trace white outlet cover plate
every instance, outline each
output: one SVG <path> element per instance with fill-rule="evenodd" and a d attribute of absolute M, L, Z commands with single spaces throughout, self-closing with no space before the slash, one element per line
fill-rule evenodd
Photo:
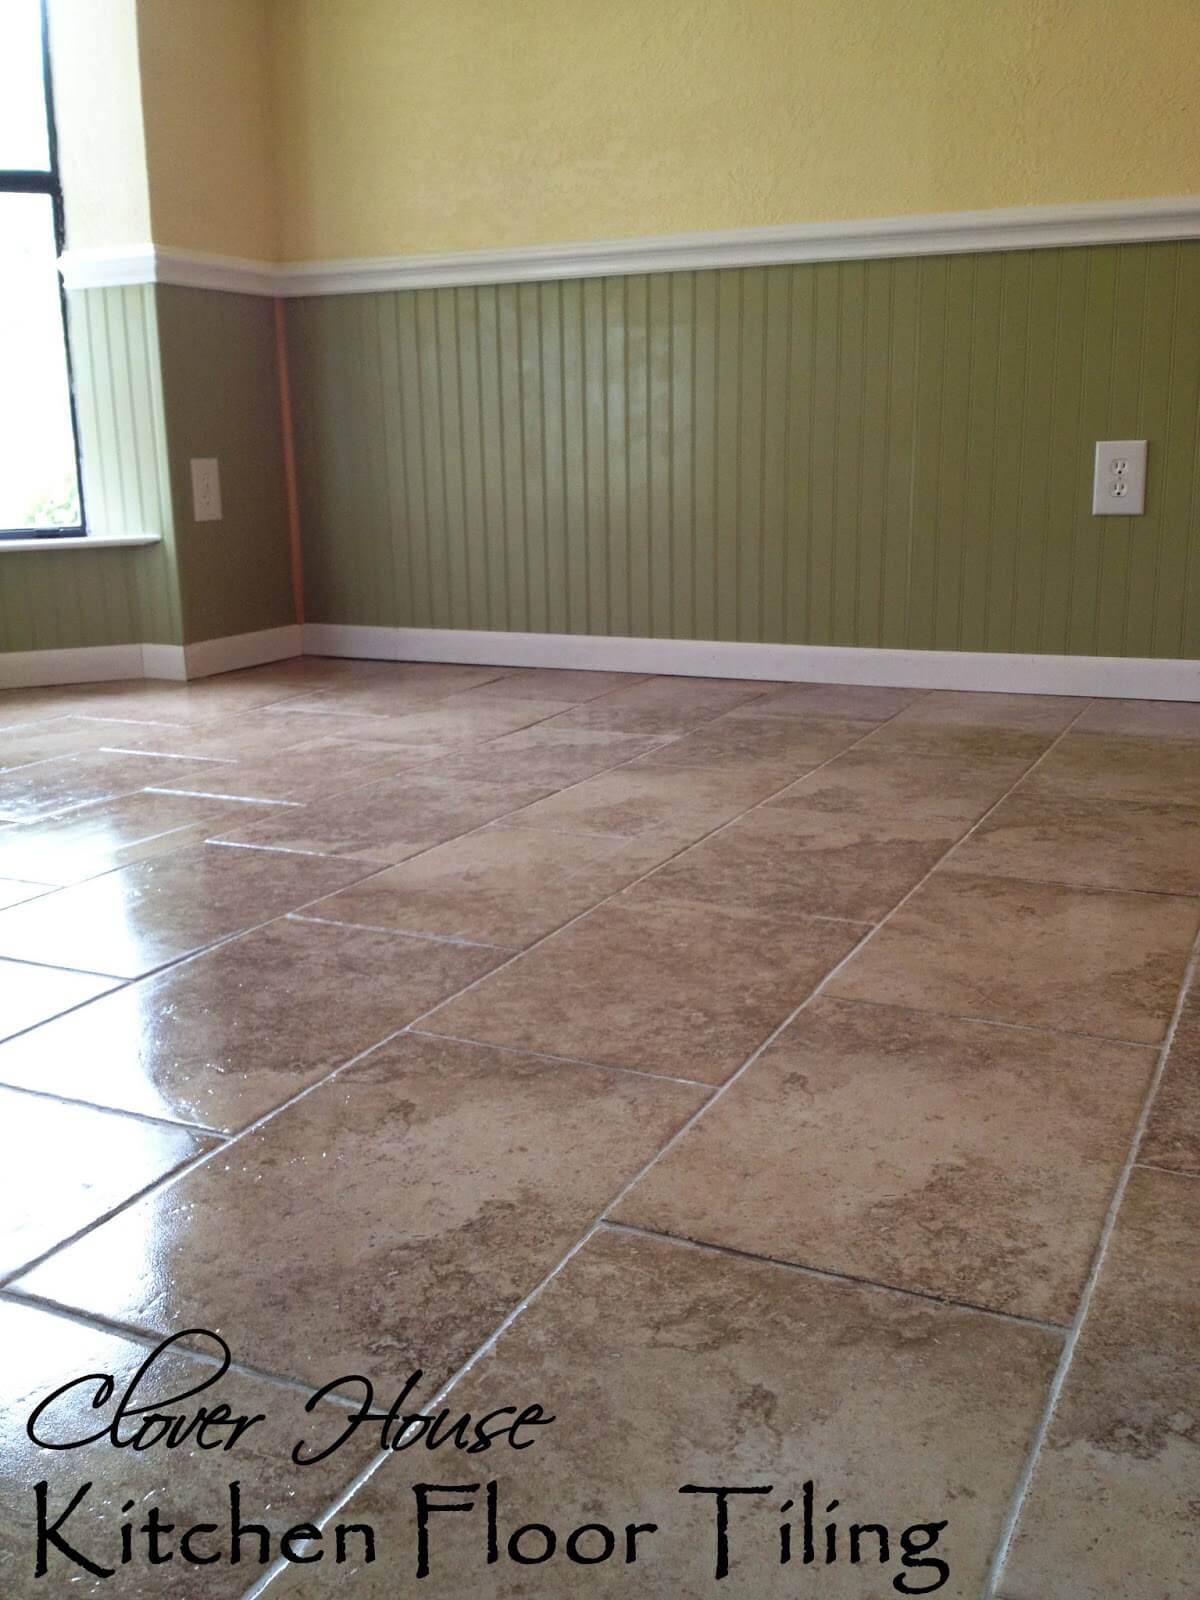
<path fill-rule="evenodd" d="M 218 458 L 192 458 L 190 463 L 193 501 L 193 516 L 196 523 L 222 520 L 222 513 Z"/>
<path fill-rule="evenodd" d="M 1095 460 L 1093 492 L 1093 513 L 1097 515 L 1137 516 L 1144 514 L 1147 450 L 1147 440 L 1097 441 Z"/>

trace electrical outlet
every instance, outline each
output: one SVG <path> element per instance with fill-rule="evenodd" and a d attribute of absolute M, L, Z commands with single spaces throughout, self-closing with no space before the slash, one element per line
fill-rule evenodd
<path fill-rule="evenodd" d="M 1093 513 L 1097 515 L 1115 515 L 1133 516 L 1144 514 L 1147 452 L 1147 441 L 1143 440 L 1099 441 L 1096 446 L 1093 492 Z"/>
<path fill-rule="evenodd" d="M 222 520 L 222 511 L 218 460 L 214 458 L 193 458 L 190 463 L 193 501 L 193 515 L 196 522 L 210 522 Z"/>

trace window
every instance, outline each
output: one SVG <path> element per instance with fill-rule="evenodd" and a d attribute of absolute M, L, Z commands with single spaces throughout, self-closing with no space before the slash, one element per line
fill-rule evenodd
<path fill-rule="evenodd" d="M 64 302 L 56 260 L 63 243 L 63 210 L 55 147 L 45 15 L 42 0 L 0 0 L 0 539 L 81 534 L 83 520 Z"/>

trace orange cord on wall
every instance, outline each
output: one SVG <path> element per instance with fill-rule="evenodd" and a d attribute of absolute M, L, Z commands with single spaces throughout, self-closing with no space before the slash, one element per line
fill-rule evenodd
<path fill-rule="evenodd" d="M 304 623 L 304 593 L 299 504 L 296 474 L 292 408 L 287 350 L 284 300 L 277 297 L 274 301 L 275 332 L 286 498 L 295 618 L 298 625 Z"/>

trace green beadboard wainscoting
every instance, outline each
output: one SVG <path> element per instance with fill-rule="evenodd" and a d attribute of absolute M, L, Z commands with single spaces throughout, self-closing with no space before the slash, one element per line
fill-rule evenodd
<path fill-rule="evenodd" d="M 0 553 L 0 649 L 19 651 L 130 643 L 184 644 L 293 623 L 293 613 L 273 309 L 271 300 L 240 294 L 145 285 L 77 291 L 70 296 L 71 340 L 89 533 L 98 534 L 158 533 L 162 542 L 150 546 Z M 220 523 L 196 524 L 192 516 L 190 459 L 194 456 L 216 456 L 220 462 L 223 517 Z"/>
<path fill-rule="evenodd" d="M 1200 655 L 1200 243 L 1164 243 L 738 269 L 487 287 L 352 294 L 293 300 L 287 309 L 309 621 L 959 650 L 1177 657 Z M 1129 436 L 1150 439 L 1147 515 L 1097 520 L 1090 512 L 1094 441 Z"/>

